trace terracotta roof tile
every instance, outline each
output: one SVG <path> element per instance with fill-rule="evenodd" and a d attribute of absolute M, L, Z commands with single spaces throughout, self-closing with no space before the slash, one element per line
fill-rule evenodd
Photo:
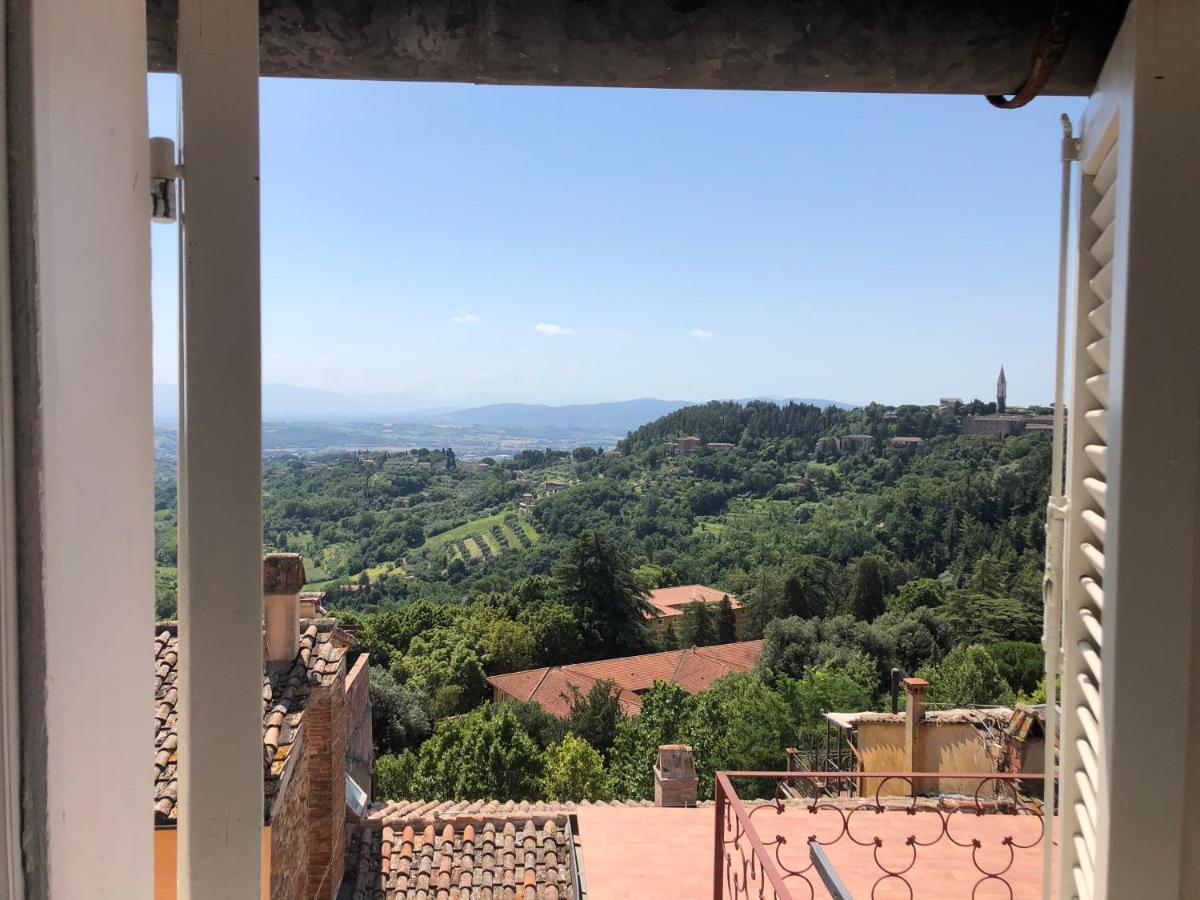
<path fill-rule="evenodd" d="M 753 667 L 761 651 L 762 641 L 758 640 L 664 652 L 556 667 L 529 670 L 488 677 L 488 682 L 507 695 L 536 702 L 550 713 L 565 718 L 569 713 L 569 701 L 572 686 L 584 693 L 599 680 L 612 679 L 621 690 L 619 699 L 626 714 L 640 713 L 640 692 L 651 688 L 655 681 L 670 681 L 678 684 L 690 693 L 700 693 L 719 677 L 734 671 L 747 671 Z"/>
<path fill-rule="evenodd" d="M 346 869 L 340 897 L 350 900 L 410 900 L 446 897 L 534 900 L 575 898 L 572 846 L 565 813 L 553 815 L 443 818 L 439 820 L 372 816 L 363 822 L 346 826 Z"/>
<path fill-rule="evenodd" d="M 658 589 L 650 592 L 646 598 L 657 612 L 647 614 L 647 618 L 663 618 L 683 615 L 683 607 L 692 602 L 698 600 L 708 603 L 719 603 L 724 597 L 728 597 L 734 610 L 743 606 L 735 595 L 703 585 L 695 584 Z"/>
<path fill-rule="evenodd" d="M 291 665 L 270 666 L 264 674 L 262 698 L 263 718 L 264 814 L 267 818 L 301 723 L 305 705 L 313 688 L 334 682 L 346 650 L 334 640 L 335 622 L 331 619 L 302 620 L 299 654 Z M 159 623 L 154 641 L 155 657 L 155 723 L 156 731 L 154 761 L 156 826 L 174 826 L 177 820 L 178 722 L 178 638 L 177 623 Z"/>

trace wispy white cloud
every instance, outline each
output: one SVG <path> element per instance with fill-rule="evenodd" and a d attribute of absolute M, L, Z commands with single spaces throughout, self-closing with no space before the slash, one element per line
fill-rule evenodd
<path fill-rule="evenodd" d="M 483 322 L 482 318 L 469 312 L 464 311 L 450 318 L 450 321 L 456 324 L 463 325 L 474 325 Z"/>
<path fill-rule="evenodd" d="M 689 331 L 689 336 L 694 338 L 705 339 L 713 337 L 714 333 L 701 329 L 697 328 Z"/>
<path fill-rule="evenodd" d="M 619 329 L 615 329 L 610 333 L 615 337 L 627 339 L 633 337 L 633 334 L 627 331 Z"/>
<path fill-rule="evenodd" d="M 552 336 L 570 335 L 575 334 L 575 329 L 555 324 L 539 323 L 535 326 L 535 330 L 545 335 Z"/>

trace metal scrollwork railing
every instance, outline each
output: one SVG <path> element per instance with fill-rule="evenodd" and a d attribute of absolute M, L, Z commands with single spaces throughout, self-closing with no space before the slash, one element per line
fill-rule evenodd
<path fill-rule="evenodd" d="M 1025 792 L 1042 784 L 1041 775 L 996 773 L 718 772 L 715 779 L 714 900 L 805 900 L 832 895 L 836 898 L 952 896 L 1013 898 L 1041 896 L 1041 844 L 1046 835 L 1041 802 Z M 740 799 L 734 783 L 744 785 L 743 792 L 767 795 L 761 799 Z"/>

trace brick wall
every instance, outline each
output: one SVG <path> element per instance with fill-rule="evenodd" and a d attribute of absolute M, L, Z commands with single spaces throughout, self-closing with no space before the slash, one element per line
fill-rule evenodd
<path fill-rule="evenodd" d="M 309 790 L 308 756 L 305 739 L 305 725 L 302 723 L 289 755 L 289 769 L 285 770 L 271 818 L 271 860 L 270 897 L 274 900 L 307 900 L 308 859 L 309 855 L 309 827 L 307 811 L 307 797 Z"/>
<path fill-rule="evenodd" d="M 347 730 L 346 770 L 358 785 L 366 791 L 369 797 L 373 797 L 374 757 L 373 732 L 371 717 L 372 713 L 369 696 L 369 663 L 367 654 L 361 654 L 346 678 L 345 699 Z"/>
<path fill-rule="evenodd" d="M 308 806 L 309 841 L 308 872 L 308 895 L 316 900 L 333 900 L 341 883 L 344 866 L 345 785 L 344 780 L 347 737 L 345 668 L 343 664 L 332 685 L 315 688 L 309 698 L 304 715 L 304 727 L 307 733 L 309 775 Z"/>

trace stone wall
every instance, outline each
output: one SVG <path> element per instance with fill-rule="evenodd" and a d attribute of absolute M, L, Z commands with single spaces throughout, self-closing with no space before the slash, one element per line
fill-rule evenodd
<path fill-rule="evenodd" d="M 309 855 L 309 825 L 307 807 L 307 795 L 309 791 L 309 762 L 305 738 L 305 725 L 302 723 L 291 750 L 288 769 L 281 780 L 275 806 L 272 811 L 270 846 L 271 859 L 270 896 L 273 900 L 307 900 L 308 859 Z"/>
<path fill-rule="evenodd" d="M 369 663 L 367 654 L 361 654 L 346 678 L 345 702 L 347 730 L 346 770 L 358 785 L 373 799 L 374 756 L 372 712 L 369 696 Z"/>

